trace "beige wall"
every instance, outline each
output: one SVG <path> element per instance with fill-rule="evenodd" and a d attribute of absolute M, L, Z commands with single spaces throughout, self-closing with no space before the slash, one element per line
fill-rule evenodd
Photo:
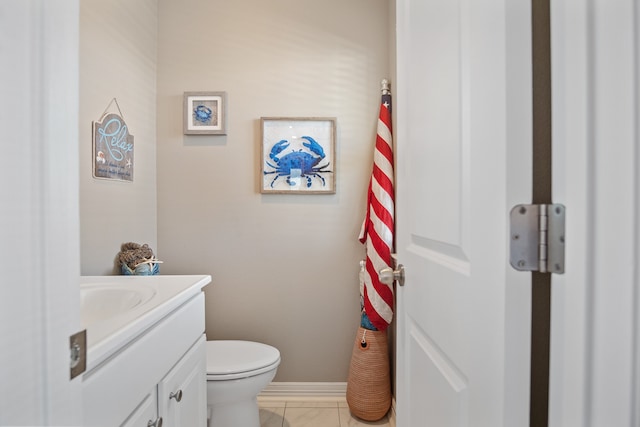
<path fill-rule="evenodd" d="M 114 260 L 123 242 L 131 241 L 148 244 L 156 250 L 157 242 L 156 161 L 156 66 L 158 13 L 156 0 L 81 0 L 80 6 L 80 169 L 81 274 L 86 275 L 114 274 Z M 113 97 L 117 99 L 124 118 L 134 138 L 134 183 L 94 179 L 92 175 L 92 121 L 98 121 Z M 118 112 L 115 103 L 108 112 Z"/>
<path fill-rule="evenodd" d="M 164 274 L 206 273 L 213 275 L 213 283 L 207 287 L 207 334 L 210 339 L 234 338 L 262 341 L 280 348 L 283 360 L 275 381 L 346 381 L 354 335 L 359 322 L 358 263 L 365 253 L 357 238 L 365 208 L 365 192 L 370 174 L 380 92 L 380 79 L 389 76 L 389 5 L 387 0 L 275 0 L 213 1 L 191 0 L 159 0 L 157 154 L 158 176 L 158 246 Z M 337 118 L 337 193 L 333 195 L 261 195 L 258 188 L 260 116 L 328 116 Z M 228 136 L 186 136 L 182 134 L 182 104 L 184 91 L 226 91 L 228 95 Z"/>
<path fill-rule="evenodd" d="M 163 261 L 162 274 L 212 274 L 214 281 L 207 289 L 207 337 L 261 340 L 280 348 L 283 360 L 275 381 L 346 381 L 354 335 L 358 324 L 358 262 L 365 254 L 357 238 L 365 207 L 365 192 L 371 169 L 381 78 L 390 76 L 388 0 L 335 0 L 320 2 L 293 0 L 227 2 L 194 0 L 82 0 L 81 4 L 80 47 L 80 179 L 82 274 L 115 274 L 113 261 L 123 241 L 149 243 Z M 337 191 L 335 195 L 262 195 L 258 192 L 260 116 L 324 116 L 337 118 Z M 91 122 L 98 119 L 115 96 L 135 138 L 135 175 L 133 184 L 92 178 Z M 227 91 L 229 103 L 228 136 L 186 136 L 182 134 L 182 100 L 184 91 Z"/>

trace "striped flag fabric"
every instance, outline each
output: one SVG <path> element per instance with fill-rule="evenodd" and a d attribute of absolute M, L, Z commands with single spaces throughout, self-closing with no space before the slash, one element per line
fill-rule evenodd
<path fill-rule="evenodd" d="M 392 321 L 393 315 L 393 287 L 380 282 L 378 276 L 378 272 L 385 267 L 392 267 L 391 255 L 394 245 L 394 183 L 391 114 L 391 97 L 388 87 L 388 81 L 382 80 L 382 94 L 374 155 L 373 169 L 367 192 L 367 210 L 359 237 L 360 242 L 365 245 L 366 255 L 363 278 L 364 284 L 364 311 L 369 321 L 377 330 L 384 331 Z"/>

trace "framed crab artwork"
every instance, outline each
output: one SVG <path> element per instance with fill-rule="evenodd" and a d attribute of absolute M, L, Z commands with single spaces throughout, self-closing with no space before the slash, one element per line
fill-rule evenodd
<path fill-rule="evenodd" d="M 226 135 L 226 125 L 227 97 L 226 92 L 184 92 L 183 133 L 187 135 L 196 134 L 201 134 Z"/>
<path fill-rule="evenodd" d="M 261 193 L 294 194 L 334 194 L 336 190 L 336 119 L 323 117 L 315 118 L 284 118 L 262 117 L 261 122 L 261 162 L 260 185 Z"/>

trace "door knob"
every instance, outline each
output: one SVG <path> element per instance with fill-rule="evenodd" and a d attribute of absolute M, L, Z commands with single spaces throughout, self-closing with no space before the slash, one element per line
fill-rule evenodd
<path fill-rule="evenodd" d="M 405 275 L 404 266 L 400 263 L 397 270 L 394 270 L 390 267 L 383 268 L 379 272 L 379 280 L 383 283 L 388 285 L 392 285 L 394 281 L 398 281 L 398 285 L 404 286 L 404 281 Z"/>

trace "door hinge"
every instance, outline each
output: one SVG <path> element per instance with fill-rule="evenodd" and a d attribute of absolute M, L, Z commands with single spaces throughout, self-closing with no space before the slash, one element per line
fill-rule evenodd
<path fill-rule="evenodd" d="M 560 204 L 541 204 L 537 205 L 516 205 L 510 212 L 510 263 L 514 269 L 521 271 L 533 271 L 563 274 L 565 258 L 565 207 Z"/>
<path fill-rule="evenodd" d="M 86 369 L 86 353 L 87 349 L 86 342 L 86 329 L 69 336 L 70 354 L 70 380 L 83 373 Z"/>

